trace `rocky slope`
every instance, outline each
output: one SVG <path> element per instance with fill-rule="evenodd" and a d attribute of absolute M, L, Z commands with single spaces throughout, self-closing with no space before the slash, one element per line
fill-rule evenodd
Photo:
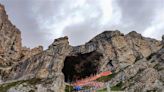
<path fill-rule="evenodd" d="M 64 92 L 65 82 L 72 81 L 83 78 L 99 72 L 108 70 L 112 70 L 115 75 L 112 79 L 108 81 L 111 87 L 121 84 L 121 89 L 130 92 L 140 92 L 155 91 L 160 92 L 164 91 L 164 72 L 163 68 L 164 60 L 164 36 L 162 41 L 144 37 L 140 34 L 133 31 L 125 35 L 119 31 L 105 31 L 92 39 L 84 45 L 76 46 L 70 46 L 68 41 L 68 37 L 64 37 L 57 39 L 50 45 L 48 49 L 43 51 L 43 47 L 39 46 L 39 47 L 33 49 L 29 49 L 21 46 L 21 34 L 19 30 L 8 20 L 4 7 L 0 5 L 0 40 L 0 73 L 1 79 L 0 90 L 3 92 Z M 108 68 L 107 66 L 108 62 L 112 62 L 114 68 Z"/>
<path fill-rule="evenodd" d="M 0 6 L 0 65 L 2 66 L 6 66 L 10 65 L 15 62 L 17 62 L 17 60 L 20 56 L 21 48 L 21 32 L 13 25 L 11 23 L 8 19 L 8 16 L 7 16 L 3 6 L 1 4 Z"/>
<path fill-rule="evenodd" d="M 40 47 L 32 49 L 33 50 L 27 49 L 24 47 L 22 47 L 21 38 L 21 33 L 18 28 L 17 28 L 10 22 L 6 13 L 3 5 L 0 5 L 0 66 L 3 67 L 11 66 L 13 64 L 19 61 L 23 58 L 25 58 L 25 56 L 29 56 L 28 57 L 38 53 L 42 51 L 43 51 L 43 47 L 40 46 Z M 24 55 L 25 53 L 29 55 Z"/>

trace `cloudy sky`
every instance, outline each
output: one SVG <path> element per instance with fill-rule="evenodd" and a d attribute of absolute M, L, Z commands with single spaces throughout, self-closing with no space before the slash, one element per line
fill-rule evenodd
<path fill-rule="evenodd" d="M 35 47 L 42 44 L 45 48 L 52 43 L 54 39 L 63 36 L 67 35 L 69 38 L 70 44 L 74 46 L 77 45 L 83 44 L 88 41 L 96 35 L 106 30 L 119 30 L 125 34 L 133 30 L 138 32 L 147 37 L 155 38 L 160 40 L 162 35 L 164 32 L 164 0 L 0 0 L 0 1 L 5 7 L 8 15 L 13 24 L 15 24 L 22 32 L 23 45 L 30 47 Z"/>

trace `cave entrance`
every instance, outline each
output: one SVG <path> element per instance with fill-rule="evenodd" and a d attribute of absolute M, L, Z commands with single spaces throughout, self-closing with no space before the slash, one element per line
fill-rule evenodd
<path fill-rule="evenodd" d="M 64 66 L 62 70 L 63 74 L 64 72 L 65 78 L 65 82 L 73 82 L 77 80 L 79 80 L 83 78 L 85 78 L 91 75 L 92 74 L 96 74 L 98 71 L 100 62 L 99 62 L 101 57 L 104 56 L 100 53 L 95 51 L 92 52 L 83 54 L 78 54 L 74 56 L 67 56 L 64 62 Z"/>

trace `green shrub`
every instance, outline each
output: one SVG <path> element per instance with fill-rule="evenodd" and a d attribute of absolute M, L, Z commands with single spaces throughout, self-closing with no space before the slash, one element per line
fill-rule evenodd
<path fill-rule="evenodd" d="M 115 77 L 116 73 L 113 73 L 113 74 L 106 76 L 101 77 L 96 80 L 97 81 L 102 82 L 106 82 L 110 80 Z"/>
<path fill-rule="evenodd" d="M 111 87 L 111 90 L 114 91 L 122 91 L 122 87 L 123 83 L 121 82 L 119 83 L 115 86 Z"/>

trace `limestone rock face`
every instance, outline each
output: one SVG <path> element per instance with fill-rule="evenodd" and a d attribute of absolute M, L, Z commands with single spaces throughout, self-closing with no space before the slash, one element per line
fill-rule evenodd
<path fill-rule="evenodd" d="M 54 41 L 45 51 L 42 46 L 37 47 L 32 49 L 21 46 L 21 34 L 19 30 L 9 21 L 3 6 L 0 4 L 0 79 L 0 89 L 4 92 L 64 92 L 65 86 L 65 82 L 72 82 L 76 80 L 81 79 L 86 77 L 100 72 L 109 70 L 113 72 L 114 76 L 106 82 L 109 82 L 111 87 L 115 86 L 121 83 L 121 89 L 128 92 L 140 92 L 155 91 L 160 92 L 164 91 L 163 87 L 164 81 L 164 45 L 163 47 L 164 40 L 164 36 L 162 41 L 144 37 L 140 34 L 134 31 L 127 34 L 124 34 L 117 30 L 113 31 L 105 31 L 92 39 L 88 42 L 83 45 L 77 46 L 70 46 L 68 41 L 68 37 L 62 37 L 54 40 Z"/>
<path fill-rule="evenodd" d="M 85 45 L 74 47 L 74 50 L 72 51 L 73 55 L 75 53 L 88 53 L 94 51 L 96 51 L 102 53 L 104 57 L 102 58 L 101 63 L 102 68 L 101 66 L 100 72 L 105 70 L 105 64 L 108 64 L 106 63 L 110 61 L 108 60 L 113 60 L 113 63 L 115 63 L 117 67 L 116 68 L 118 72 L 120 68 L 121 69 L 122 69 L 129 65 L 132 65 L 135 61 L 144 57 L 146 57 L 160 49 L 162 47 L 161 42 L 153 39 L 142 37 L 141 34 L 134 32 L 130 32 L 129 34 L 125 35 L 124 34 L 119 32 L 120 31 L 106 31 L 98 35 L 87 43 Z"/>
<path fill-rule="evenodd" d="M 164 46 L 164 34 L 162 37 L 162 43 Z"/>
<path fill-rule="evenodd" d="M 4 80 L 4 81 L 11 80 L 15 80 L 19 79 L 23 80 L 32 79 L 30 78 L 44 79 L 51 80 L 52 83 L 46 85 L 49 87 L 46 87 L 47 92 L 49 91 L 47 90 L 51 90 L 55 92 L 64 92 L 64 76 L 62 72 L 63 65 L 65 57 L 69 54 L 69 47 L 70 47 L 68 42 L 68 38 L 67 37 L 63 37 L 63 38 L 56 39 L 49 47 L 48 49 L 40 53 L 29 58 L 22 62 L 20 62 L 11 68 L 9 72 L 5 75 L 9 75 L 7 76 L 3 76 Z M 44 86 L 45 88 L 45 85 Z"/>
<path fill-rule="evenodd" d="M 32 56 L 33 56 L 42 52 L 43 51 L 43 47 L 41 46 L 37 46 L 39 47 L 36 47 L 32 49 L 24 47 L 22 47 L 21 54 L 21 61 L 25 60 L 31 57 Z"/>
<path fill-rule="evenodd" d="M 2 67 L 6 67 L 10 66 L 15 63 L 16 63 L 22 59 L 26 59 L 38 53 L 43 51 L 43 47 L 41 46 L 37 47 L 33 49 L 22 47 L 21 38 L 21 33 L 18 28 L 17 28 L 9 21 L 8 16 L 5 11 L 4 6 L 0 4 L 0 66 Z"/>
<path fill-rule="evenodd" d="M 163 68 L 164 62 L 163 64 L 164 59 L 164 55 L 163 48 L 159 50 L 155 55 L 150 58 L 148 58 L 146 62 L 148 63 L 147 66 L 148 64 L 148 68 L 143 69 L 143 70 L 136 74 L 138 75 L 134 76 L 134 78 L 130 79 L 132 80 L 130 81 L 135 80 L 133 84 L 129 83 L 129 81 L 126 82 L 128 83 L 132 86 L 126 88 L 126 90 L 128 90 L 138 92 L 135 89 L 139 90 L 143 92 L 152 91 L 163 92 L 164 90 L 163 86 L 164 82 L 163 80 L 164 74 L 163 76 L 164 66 Z"/>
<path fill-rule="evenodd" d="M 1 4 L 0 7 L 0 65 L 3 66 L 8 66 L 15 62 L 17 62 L 17 60 L 20 56 L 21 50 L 21 32 L 8 20 L 8 16 L 7 16 L 3 6 Z"/>
<path fill-rule="evenodd" d="M 147 91 L 163 92 L 164 90 L 164 85 L 163 87 L 164 81 L 164 49 L 162 46 L 162 48 L 154 53 L 153 53 L 147 57 L 136 61 L 134 64 L 128 66 L 124 69 L 116 73 L 118 74 L 110 80 L 109 83 L 113 85 L 110 86 L 118 85 L 116 84 L 122 83 L 122 89 L 123 89 L 129 92 L 149 92 Z"/>

